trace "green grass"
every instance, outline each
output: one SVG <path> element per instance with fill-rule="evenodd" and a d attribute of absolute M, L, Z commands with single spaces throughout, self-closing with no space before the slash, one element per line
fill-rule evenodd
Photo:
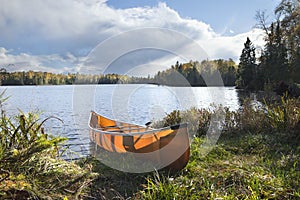
<path fill-rule="evenodd" d="M 254 135 L 247 133 L 236 135 L 236 133 L 227 133 L 221 137 L 216 147 L 206 156 L 202 156 L 200 147 L 204 140 L 200 138 L 195 138 L 191 147 L 191 154 L 190 161 L 185 169 L 175 174 L 169 174 L 163 171 L 144 174 L 133 174 L 120 172 L 106 167 L 96 160 L 92 158 L 85 159 L 85 162 L 93 166 L 92 172 L 98 173 L 98 178 L 94 179 L 90 186 L 89 196 L 92 196 L 98 199 L 110 199 L 114 198 L 121 199 L 200 199 L 300 199 L 300 142 L 296 140 L 293 136 L 282 133 L 263 133 Z"/>
<path fill-rule="evenodd" d="M 194 140 L 192 147 L 192 153 L 190 162 L 184 171 L 173 177 L 168 179 L 164 178 L 159 181 L 156 178 L 148 180 L 148 184 L 146 188 L 140 192 L 144 199 L 152 199 L 152 196 L 159 197 L 156 199 L 173 199 L 174 196 L 177 199 L 213 199 L 217 198 L 224 199 L 294 199 L 300 198 L 300 167 L 298 162 L 300 159 L 300 144 L 282 147 L 281 141 L 274 135 L 249 135 L 245 134 L 238 137 L 234 140 L 230 137 L 222 137 L 219 143 L 207 156 L 203 157 L 199 154 L 199 146 L 203 141 L 199 139 Z"/>

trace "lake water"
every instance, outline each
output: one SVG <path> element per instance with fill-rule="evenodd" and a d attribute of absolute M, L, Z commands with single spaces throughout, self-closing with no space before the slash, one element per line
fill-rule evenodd
<path fill-rule="evenodd" d="M 191 88 L 181 87 L 173 87 L 150 85 L 64 85 L 60 86 L 12 86 L 0 87 L 1 92 L 6 88 L 6 96 L 11 96 L 3 106 L 9 116 L 17 114 L 20 110 L 26 113 L 30 111 L 39 112 L 41 119 L 51 116 L 59 117 L 63 122 L 53 119 L 46 122 L 45 129 L 53 134 L 69 138 L 66 144 L 69 146 L 68 156 L 77 157 L 83 156 L 89 154 L 90 146 L 88 132 L 88 119 L 90 111 L 93 110 L 106 116 L 129 122 L 140 124 L 142 125 L 149 121 L 154 121 L 159 120 L 175 109 L 184 110 L 191 107 L 206 108 L 210 108 L 212 104 L 218 105 L 221 104 L 233 110 L 239 109 L 240 105 L 238 91 L 232 87 L 195 87 Z"/>

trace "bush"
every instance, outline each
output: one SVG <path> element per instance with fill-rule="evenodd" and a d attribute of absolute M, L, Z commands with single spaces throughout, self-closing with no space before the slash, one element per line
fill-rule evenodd
<path fill-rule="evenodd" d="M 37 115 L 30 113 L 26 114 L 22 113 L 12 118 L 7 117 L 2 107 L 4 92 L 0 96 L 1 115 L 0 120 L 0 199 L 50 199 L 77 198 L 81 193 L 82 189 L 84 189 L 92 176 L 89 170 L 84 170 L 74 163 L 62 160 L 59 156 L 60 144 L 67 138 L 55 137 L 44 133 L 42 126 L 49 118 L 39 123 Z"/>
<path fill-rule="evenodd" d="M 243 132 L 248 132 L 254 134 L 272 132 L 290 132 L 295 133 L 300 130 L 300 98 L 292 98 L 282 97 L 280 102 L 268 103 L 266 101 L 259 107 L 249 99 L 246 99 L 243 103 L 242 108 L 236 111 L 230 111 L 229 108 L 225 108 L 214 106 L 213 110 L 193 108 L 187 111 L 182 111 L 176 110 L 167 115 L 161 122 L 155 123 L 156 127 L 161 126 L 168 126 L 179 123 L 188 122 L 189 124 L 189 129 L 191 133 L 196 133 L 196 136 L 205 136 L 214 115 L 224 115 L 225 119 L 221 118 L 223 132 L 229 133 L 236 132 L 238 133 Z"/>

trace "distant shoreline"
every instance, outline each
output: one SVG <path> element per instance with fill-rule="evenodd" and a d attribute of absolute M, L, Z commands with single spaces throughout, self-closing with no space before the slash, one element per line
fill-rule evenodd
<path fill-rule="evenodd" d="M 0 85 L 0 87 L 4 87 L 9 86 L 9 87 L 20 86 L 33 86 L 31 87 L 38 86 L 64 86 L 81 85 L 140 85 L 152 85 L 159 86 L 176 87 L 233 87 L 237 89 L 240 89 L 235 87 L 237 86 L 227 85 L 213 85 L 209 86 L 199 85 L 174 85 L 151 83 L 100 83 L 96 84 L 92 83 L 79 83 L 77 84 L 45 84 L 41 85 L 25 84 L 8 84 Z"/>

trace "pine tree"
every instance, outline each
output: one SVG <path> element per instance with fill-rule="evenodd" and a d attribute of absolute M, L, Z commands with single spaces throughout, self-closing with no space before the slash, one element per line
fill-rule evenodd
<path fill-rule="evenodd" d="M 280 23 L 280 21 L 275 22 L 277 23 L 272 23 L 270 27 L 270 33 L 269 33 L 267 38 L 266 39 L 266 44 L 264 52 L 262 53 L 260 66 L 263 71 L 263 74 L 265 78 L 265 83 L 269 84 L 274 85 L 278 84 L 280 82 L 284 82 L 288 80 L 289 78 L 289 68 L 287 56 L 287 51 L 285 41 L 283 38 Z"/>
<path fill-rule="evenodd" d="M 239 88 L 248 89 L 252 90 L 257 88 L 255 82 L 257 75 L 257 68 L 256 61 L 255 48 L 254 46 L 248 37 L 247 36 L 247 40 L 244 44 L 244 48 L 240 57 L 240 62 L 238 66 L 237 79 L 237 87 Z"/>
<path fill-rule="evenodd" d="M 285 42 L 287 58 L 289 66 L 288 67 L 288 72 L 287 76 L 290 77 L 288 81 L 292 81 L 296 82 L 300 81 L 300 25 L 300 0 L 282 0 L 275 10 L 275 13 L 280 21 L 282 29 L 282 37 Z"/>

